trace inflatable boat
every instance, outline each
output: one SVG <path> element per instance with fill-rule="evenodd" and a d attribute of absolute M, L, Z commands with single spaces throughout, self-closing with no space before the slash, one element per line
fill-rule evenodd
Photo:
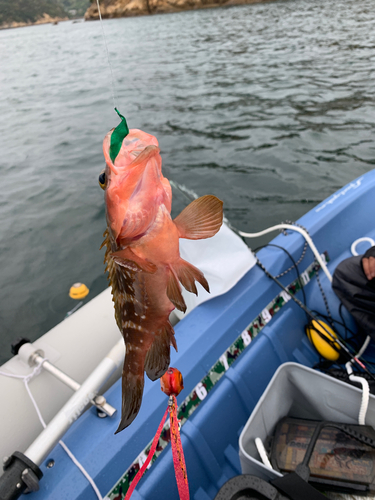
<path fill-rule="evenodd" d="M 319 360 L 319 356 L 305 334 L 306 314 L 299 301 L 310 310 L 326 313 L 327 303 L 333 318 L 339 318 L 339 301 L 331 290 L 331 276 L 337 264 L 354 253 L 363 253 L 375 240 L 374 210 L 375 206 L 375 169 L 351 182 L 307 213 L 295 224 L 280 225 L 267 230 L 279 233 L 270 244 L 253 254 L 238 235 L 225 226 L 211 246 L 182 248 L 183 255 L 203 270 L 213 289 L 213 299 L 201 293 L 197 303 L 191 300 L 187 315 L 174 317 L 178 352 L 172 352 L 171 365 L 179 369 L 184 379 L 184 389 L 177 398 L 182 440 L 189 482 L 190 497 L 195 500 L 213 500 L 224 483 L 241 472 L 238 439 L 251 413 L 276 370 L 285 362 L 295 362 L 312 368 Z M 153 438 L 169 401 L 157 382 L 146 379 L 142 408 L 130 427 L 115 436 L 121 413 L 121 372 L 124 355 L 123 343 L 115 322 L 110 293 L 107 289 L 32 344 L 21 341 L 15 356 L 0 368 L 0 389 L 4 402 L 0 430 L 0 446 L 4 469 L 0 482 L 0 500 L 18 498 L 28 491 L 30 500 L 59 500 L 122 499 L 135 475 L 145 461 Z M 178 499 L 171 449 L 169 428 L 166 424 L 151 464 L 133 494 L 134 500 Z M 344 311 L 346 323 L 352 330 L 356 329 L 353 319 Z"/>

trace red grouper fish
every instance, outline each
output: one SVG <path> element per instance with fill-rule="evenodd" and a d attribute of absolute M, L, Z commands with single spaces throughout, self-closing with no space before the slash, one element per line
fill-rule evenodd
<path fill-rule="evenodd" d="M 195 200 L 181 212 L 173 221 L 170 216 L 172 196 L 169 180 L 162 176 L 160 151 L 156 137 L 133 128 L 119 144 L 115 162 L 111 158 L 111 136 L 118 129 L 112 129 L 105 138 L 103 145 L 106 167 L 99 177 L 99 182 L 105 193 L 107 228 L 104 234 L 105 239 L 102 246 L 106 246 L 105 260 L 113 295 L 116 322 L 124 338 L 126 349 L 122 378 L 122 417 L 116 433 L 130 425 L 140 409 L 144 385 L 144 370 L 151 380 L 159 379 L 168 368 L 170 361 L 170 344 L 177 350 L 173 327 L 168 318 L 174 307 L 185 312 L 186 306 L 181 291 L 180 283 L 190 292 L 197 294 L 195 280 L 209 292 L 208 284 L 202 272 L 179 256 L 179 238 L 200 239 L 212 237 L 221 227 L 223 216 L 222 201 L 211 195 L 204 196 Z"/>

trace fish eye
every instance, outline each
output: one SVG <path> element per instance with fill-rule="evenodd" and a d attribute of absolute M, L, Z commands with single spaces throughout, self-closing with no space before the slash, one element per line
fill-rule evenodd
<path fill-rule="evenodd" d="M 106 177 L 105 170 L 103 169 L 99 176 L 99 179 L 98 179 L 100 187 L 104 190 L 106 187 Z"/>

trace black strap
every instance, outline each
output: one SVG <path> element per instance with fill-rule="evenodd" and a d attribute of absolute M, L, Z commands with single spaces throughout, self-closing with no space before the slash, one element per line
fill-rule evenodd
<path fill-rule="evenodd" d="M 296 473 L 292 472 L 276 479 L 270 482 L 273 485 L 282 492 L 289 496 L 291 500 L 327 500 L 327 497 L 314 488 L 314 487 L 305 481 Z"/>

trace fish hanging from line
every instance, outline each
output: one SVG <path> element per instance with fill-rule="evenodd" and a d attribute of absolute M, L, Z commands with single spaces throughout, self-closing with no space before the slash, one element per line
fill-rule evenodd
<path fill-rule="evenodd" d="M 163 375 L 170 364 L 170 345 L 177 349 L 173 328 L 169 320 L 169 315 L 174 308 L 185 311 L 186 307 L 181 291 L 180 283 L 190 292 L 197 294 L 196 280 L 209 292 L 209 286 L 202 272 L 179 256 L 179 238 L 200 239 L 212 237 L 220 230 L 223 218 L 222 201 L 210 194 L 194 200 L 173 221 L 170 217 L 172 194 L 169 182 L 162 174 L 161 167 L 162 162 L 157 138 L 138 129 L 128 129 L 125 119 L 118 113 L 122 120 L 121 124 L 106 135 L 102 146 L 107 166 L 99 177 L 99 184 L 105 191 L 107 228 L 104 234 L 105 239 L 102 246 L 106 246 L 105 261 L 112 290 L 116 322 L 124 338 L 126 349 L 122 378 L 122 417 L 116 433 L 130 425 L 140 409 L 144 385 L 144 370 L 151 380 L 155 380 Z"/>

